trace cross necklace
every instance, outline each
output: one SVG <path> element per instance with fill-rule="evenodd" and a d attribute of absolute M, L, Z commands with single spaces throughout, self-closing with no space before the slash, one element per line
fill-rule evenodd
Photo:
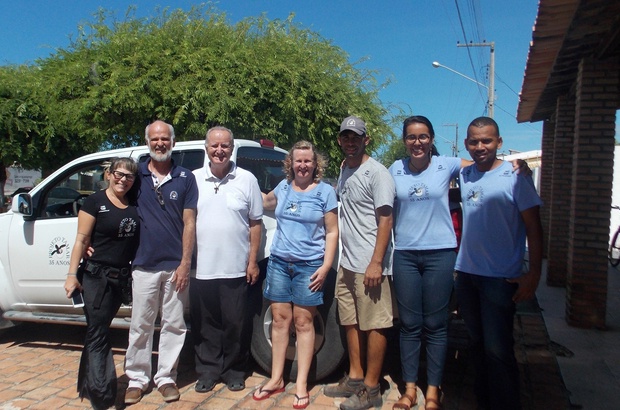
<path fill-rule="evenodd" d="M 217 194 L 219 190 L 220 185 L 227 179 L 228 175 L 225 176 L 220 180 L 216 182 L 215 180 L 214 183 L 214 190 L 215 194 Z"/>

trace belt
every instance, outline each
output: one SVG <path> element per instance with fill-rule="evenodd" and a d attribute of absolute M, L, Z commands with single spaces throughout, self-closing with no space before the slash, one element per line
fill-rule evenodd
<path fill-rule="evenodd" d="M 126 277 L 131 274 L 131 270 L 129 267 L 117 268 L 113 267 L 90 261 L 86 261 L 86 269 L 94 275 L 98 275 L 99 272 L 110 278 Z"/>

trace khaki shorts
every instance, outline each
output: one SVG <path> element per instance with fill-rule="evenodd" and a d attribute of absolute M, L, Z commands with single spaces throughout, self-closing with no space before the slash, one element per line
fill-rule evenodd
<path fill-rule="evenodd" d="M 392 293 L 391 277 L 384 276 L 379 287 L 368 288 L 363 284 L 364 274 L 356 273 L 340 267 L 337 274 L 335 296 L 338 300 L 338 312 L 341 325 L 345 326 L 352 325 L 358 325 L 360 330 L 364 331 L 389 328 L 393 326 L 394 312 L 394 299 Z"/>

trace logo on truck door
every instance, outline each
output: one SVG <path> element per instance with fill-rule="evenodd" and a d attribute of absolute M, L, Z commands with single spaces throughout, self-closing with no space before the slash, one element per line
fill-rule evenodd
<path fill-rule="evenodd" d="M 48 261 L 50 266 L 64 265 L 68 266 L 70 263 L 70 258 L 71 250 L 68 241 L 63 237 L 57 237 L 52 240 L 50 244 L 49 249 Z"/>

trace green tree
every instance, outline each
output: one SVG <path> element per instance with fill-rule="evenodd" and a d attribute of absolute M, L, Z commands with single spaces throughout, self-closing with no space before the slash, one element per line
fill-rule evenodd
<path fill-rule="evenodd" d="M 353 113 L 365 119 L 372 137 L 370 151 L 382 145 L 391 132 L 385 118 L 388 114 L 378 97 L 377 71 L 358 68 L 343 50 L 317 34 L 293 22 L 294 14 L 285 20 L 268 20 L 263 16 L 248 18 L 235 25 L 229 24 L 225 14 L 217 11 L 212 4 L 188 11 L 162 9 L 156 17 L 137 19 L 131 7 L 122 22 L 106 10 L 100 9 L 92 22 L 80 27 L 76 40 L 47 59 L 37 62 L 38 67 L 18 73 L 27 77 L 33 106 L 39 110 L 33 121 L 38 132 L 32 136 L 35 146 L 44 147 L 58 166 L 73 156 L 107 147 L 141 144 L 145 126 L 154 119 L 162 119 L 174 124 L 178 140 L 202 138 L 211 125 L 229 126 L 237 137 L 270 139 L 286 149 L 299 139 L 306 139 L 314 143 L 330 160 L 330 173 L 335 174 L 342 159 L 336 138 L 340 120 Z M 13 102 L 0 110 L 14 110 Z"/>
<path fill-rule="evenodd" d="M 38 144 L 45 140 L 45 116 L 41 107 L 34 97 L 32 91 L 34 85 L 32 68 L 24 67 L 0 67 L 0 136 L 0 160 L 9 165 L 17 161 L 26 167 L 39 167 L 41 162 L 45 160 L 44 144 Z"/>

